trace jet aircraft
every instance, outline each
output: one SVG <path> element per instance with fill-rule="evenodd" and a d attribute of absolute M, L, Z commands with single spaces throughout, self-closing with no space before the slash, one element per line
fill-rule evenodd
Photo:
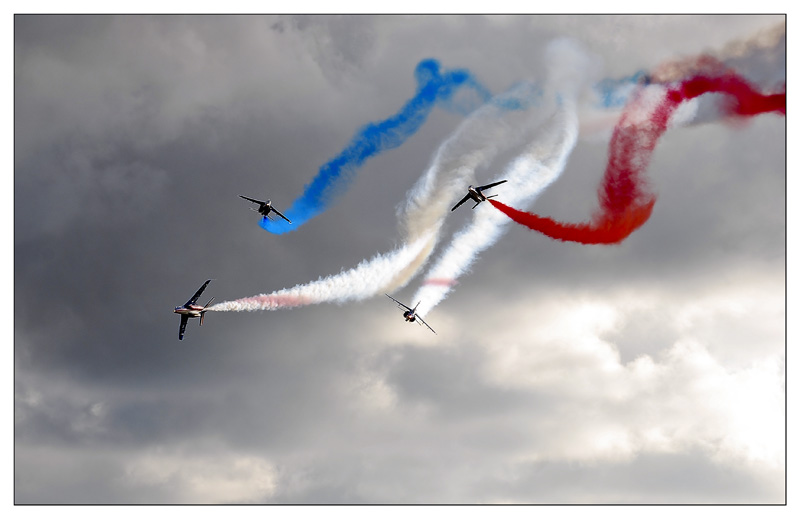
<path fill-rule="evenodd" d="M 200 317 L 200 325 L 203 325 L 204 316 L 214 298 L 212 297 L 205 306 L 196 305 L 196 302 L 211 280 L 209 279 L 202 285 L 192 297 L 182 306 L 175 307 L 174 313 L 180 314 L 181 319 L 180 323 L 179 340 L 183 339 L 187 322 L 189 318 L 195 318 Z"/>
<path fill-rule="evenodd" d="M 250 208 L 255 211 L 272 220 L 272 217 L 270 216 L 270 212 L 273 212 L 291 224 L 292 222 L 285 216 L 275 208 L 271 205 L 271 201 L 267 200 L 266 202 L 255 199 L 250 198 L 242 195 L 238 195 L 242 198 L 249 201 L 260 205 L 259 206 L 258 209 Z"/>
<path fill-rule="evenodd" d="M 413 309 L 405 305 L 387 294 L 387 298 L 388 297 L 398 304 L 401 309 L 405 309 L 403 316 L 407 322 L 414 322 L 418 320 L 418 324 L 422 325 L 423 324 L 431 330 L 435 335 L 436 333 L 421 317 L 416 314 L 416 309 L 420 303 L 418 302 L 416 306 Z"/>
<path fill-rule="evenodd" d="M 485 196 L 482 191 L 506 182 L 508 180 L 502 180 L 497 182 L 482 186 L 476 187 L 470 185 L 468 188 L 468 193 L 450 210 L 453 211 L 469 199 L 471 199 L 476 202 L 472 209 L 474 209 L 482 202 L 490 198 L 496 197 L 496 195 Z"/>

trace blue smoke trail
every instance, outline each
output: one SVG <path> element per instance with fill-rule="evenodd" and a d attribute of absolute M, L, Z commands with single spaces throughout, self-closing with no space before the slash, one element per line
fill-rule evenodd
<path fill-rule="evenodd" d="M 637 85 L 650 83 L 649 75 L 645 71 L 641 70 L 629 76 L 618 79 L 607 78 L 600 81 L 594 86 L 594 90 L 600 98 L 599 106 L 603 108 L 622 108 L 629 99 L 631 94 Z"/>
<path fill-rule="evenodd" d="M 337 156 L 321 167 L 316 177 L 306 186 L 303 194 L 284 213 L 292 221 L 291 225 L 280 219 L 273 220 L 263 217 L 260 222 L 261 227 L 274 234 L 283 234 L 297 229 L 309 220 L 323 212 L 340 196 L 345 192 L 354 178 L 357 170 L 365 160 L 386 150 L 395 148 L 401 145 L 420 128 L 435 105 L 440 102 L 444 108 L 467 114 L 491 98 L 490 92 L 477 81 L 467 70 L 459 69 L 441 72 L 439 63 L 431 58 L 417 64 L 415 75 L 418 85 L 416 93 L 398 113 L 381 122 L 370 123 L 361 128 L 345 149 Z M 462 97 L 454 101 L 454 94 L 462 87 L 470 87 L 480 99 L 479 104 Z"/>
<path fill-rule="evenodd" d="M 420 128 L 435 105 L 439 104 L 444 109 L 466 115 L 491 99 L 491 93 L 483 86 L 465 68 L 441 72 L 439 62 L 433 59 L 426 59 L 417 64 L 415 75 L 418 85 L 416 93 L 398 113 L 382 121 L 368 124 L 361 128 L 343 151 L 321 167 L 318 174 L 305 188 L 304 192 L 284 213 L 294 223 L 290 224 L 281 219 L 271 220 L 263 216 L 260 221 L 260 226 L 272 234 L 284 234 L 297 229 L 309 220 L 325 211 L 340 196 L 347 190 L 358 168 L 362 166 L 365 160 L 384 151 L 398 147 Z M 622 106 L 636 84 L 646 77 L 641 71 L 628 77 L 615 80 L 607 79 L 600 82 L 594 88 L 600 98 L 599 103 L 604 109 Z M 539 101 L 533 97 L 524 101 L 509 99 L 494 101 L 508 104 L 502 108 L 508 110 L 525 110 Z M 477 96 L 455 96 L 461 87 L 471 88 Z"/>

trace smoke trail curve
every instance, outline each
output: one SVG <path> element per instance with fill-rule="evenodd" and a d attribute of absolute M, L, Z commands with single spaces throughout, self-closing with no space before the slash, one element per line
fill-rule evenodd
<path fill-rule="evenodd" d="M 482 160 L 488 162 L 489 153 L 464 154 L 467 158 L 459 164 L 454 161 L 449 168 L 444 165 L 448 154 L 455 154 L 453 142 L 466 142 L 460 129 L 438 149 L 433 165 L 410 193 L 401 222 L 405 232 L 406 244 L 389 254 L 379 255 L 349 271 L 290 289 L 215 305 L 214 310 L 234 310 L 238 309 L 257 310 L 284 308 L 326 301 L 338 302 L 369 297 L 379 292 L 404 285 L 423 265 L 438 240 L 442 217 L 437 216 L 443 206 L 450 206 L 443 201 L 460 197 L 457 192 L 463 189 L 463 181 L 473 175 L 476 165 Z M 642 75 L 638 73 L 608 86 L 595 87 L 596 100 L 594 107 L 614 111 L 616 107 L 638 90 L 636 83 L 642 81 Z M 436 277 L 433 269 L 424 282 L 423 287 L 444 287 L 448 290 L 456 284 L 456 277 Z M 511 98 L 504 100 L 497 98 L 495 104 L 508 110 L 524 108 L 518 99 Z M 645 214 L 640 211 L 627 214 L 617 220 L 628 220 L 631 227 L 637 226 L 638 220 L 649 218 L 649 211 Z M 465 252 L 473 256 L 491 244 Z M 499 227 L 509 221 L 499 213 L 481 212 L 495 214 L 503 220 Z M 441 98 L 441 105 L 448 108 L 449 98 Z M 565 162 L 571 147 L 560 155 Z M 618 114 L 613 114 L 607 121 L 615 120 Z M 637 209 L 648 208 L 647 204 L 640 204 Z M 367 289 L 361 282 L 368 278 Z M 378 273 L 375 279 L 369 273 Z M 462 271 L 469 267 L 470 259 Z M 438 168 L 443 171 L 438 177 Z M 672 117 L 674 123 L 678 113 Z M 486 139 L 489 145 L 493 139 Z M 688 108 L 689 102 L 682 105 Z"/>
<path fill-rule="evenodd" d="M 355 177 L 356 172 L 366 160 L 387 150 L 399 147 L 420 128 L 435 105 L 466 115 L 476 108 L 475 103 L 468 98 L 457 101 L 455 97 L 462 87 L 471 89 L 477 96 L 480 103 L 486 102 L 492 95 L 468 70 L 458 69 L 442 73 L 437 60 L 429 59 L 420 62 L 414 72 L 418 83 L 416 93 L 398 113 L 382 121 L 365 125 L 356 134 L 348 145 L 335 157 L 319 168 L 318 175 L 304 188 L 304 192 L 284 213 L 294 223 L 290 224 L 282 219 L 260 218 L 259 225 L 272 234 L 283 234 L 296 230 L 309 220 L 327 210 L 347 189 Z M 595 90 L 597 98 L 595 102 L 596 108 L 601 110 L 614 109 L 624 104 L 633 89 L 643 76 L 643 71 L 617 80 L 606 79 L 598 83 Z M 529 102 L 515 98 L 493 98 L 505 110 L 524 110 Z"/>
<path fill-rule="evenodd" d="M 620 79 L 604 79 L 595 84 L 592 90 L 595 99 L 583 108 L 581 114 L 581 137 L 591 139 L 610 139 L 613 130 L 622 113 L 620 109 L 625 107 L 641 85 L 674 83 L 697 75 L 715 75 L 734 70 L 762 89 L 773 91 L 785 90 L 786 76 L 786 46 L 785 21 L 760 30 L 746 38 L 735 40 L 725 44 L 723 48 L 713 53 L 667 60 L 648 71 L 641 71 Z M 701 124 L 705 122 L 715 122 L 727 115 L 717 107 L 717 100 L 711 96 L 684 103 L 681 107 L 683 121 L 677 122 L 678 114 L 673 115 L 671 123 L 676 126 Z"/>
<path fill-rule="evenodd" d="M 716 76 L 702 75 L 689 78 L 666 90 L 655 85 L 661 97 L 654 110 L 648 111 L 641 104 L 648 99 L 644 92 L 635 97 L 615 128 L 609 148 L 609 160 L 598 195 L 600 208 L 588 223 L 572 224 L 558 222 L 550 218 L 514 209 L 500 202 L 490 200 L 492 205 L 514 221 L 555 239 L 586 244 L 618 244 L 647 221 L 652 212 L 656 196 L 650 193 L 642 176 L 648 165 L 657 141 L 666 131 L 671 117 L 681 104 L 706 93 L 726 93 L 726 102 L 721 106 L 726 114 L 733 116 L 748 117 L 763 113 L 774 112 L 785 115 L 785 93 L 765 94 L 756 91 L 754 87 L 740 76 L 731 71 Z M 648 116 L 641 118 L 643 112 Z"/>
<path fill-rule="evenodd" d="M 368 159 L 386 150 L 398 147 L 420 128 L 435 105 L 441 102 L 446 108 L 469 111 L 477 107 L 467 104 L 453 102 L 453 97 L 461 87 L 469 87 L 479 96 L 481 105 L 491 97 L 489 92 L 468 70 L 460 69 L 441 71 L 439 63 L 431 58 L 420 62 L 416 67 L 415 76 L 418 84 L 416 93 L 396 114 L 382 121 L 368 124 L 361 128 L 346 147 L 335 157 L 319 168 L 318 174 L 304 189 L 303 194 L 284 212 L 292 224 L 281 219 L 271 220 L 265 217 L 260 219 L 260 226 L 272 234 L 283 234 L 296 230 L 309 220 L 323 212 L 341 195 L 345 192 L 355 177 L 357 169 Z"/>
<path fill-rule="evenodd" d="M 549 45 L 546 54 L 550 64 L 550 96 L 557 98 L 558 105 L 548 124 L 540 128 L 537 135 L 520 155 L 513 160 L 500 177 L 508 180 L 507 187 L 501 196 L 515 204 L 529 204 L 548 186 L 556 180 L 566 166 L 567 160 L 578 139 L 578 129 L 577 97 L 584 80 L 589 58 L 570 40 L 556 40 Z M 427 274 L 412 300 L 412 304 L 420 303 L 417 312 L 423 317 L 449 294 L 459 277 L 468 270 L 481 252 L 497 242 L 507 228 L 508 220 L 498 213 L 484 210 L 480 205 L 474 212 L 472 222 L 454 236 L 450 244 Z"/>
<path fill-rule="evenodd" d="M 456 280 L 471 267 L 479 253 L 496 243 L 506 230 L 508 221 L 498 213 L 485 211 L 479 206 L 475 211 L 472 222 L 454 236 L 449 246 L 430 270 L 412 299 L 413 304 L 420 302 L 417 313 L 423 317 L 447 296 L 456 284 Z M 516 204 L 529 203 L 558 177 L 565 166 L 569 155 L 577 141 L 578 132 L 577 128 L 578 122 L 574 107 L 565 102 L 562 112 L 554 117 L 552 124 L 547 127 L 548 136 L 557 138 L 559 142 L 549 143 L 515 159 L 503 173 L 502 178 L 506 178 L 514 190 L 504 190 L 502 196 Z M 539 140 L 539 144 L 546 144 L 547 138 Z"/>
<path fill-rule="evenodd" d="M 399 216 L 404 244 L 390 253 L 379 254 L 352 269 L 308 283 L 266 294 L 220 303 L 209 309 L 215 311 L 245 311 L 272 310 L 328 302 L 344 302 L 364 299 L 405 285 L 425 263 L 438 240 L 443 222 L 454 199 L 459 197 L 465 183 L 474 176 L 475 169 L 489 162 L 498 153 L 511 146 L 524 136 L 526 129 L 537 125 L 542 116 L 537 110 L 525 117 L 520 127 L 509 124 L 502 116 L 527 106 L 539 93 L 531 84 L 521 83 L 505 94 L 498 96 L 471 114 L 437 150 L 430 166 L 409 192 L 404 209 Z"/>

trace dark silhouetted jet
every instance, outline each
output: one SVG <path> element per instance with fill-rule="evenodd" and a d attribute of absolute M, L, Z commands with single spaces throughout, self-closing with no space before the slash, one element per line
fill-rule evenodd
<path fill-rule="evenodd" d="M 387 294 L 387 298 L 388 297 L 398 304 L 400 308 L 405 310 L 403 316 L 407 322 L 412 322 L 419 321 L 420 327 L 423 323 L 427 327 L 434 333 L 436 333 L 420 316 L 416 315 L 416 309 L 420 303 L 418 302 L 413 309 L 405 305 Z"/>
<path fill-rule="evenodd" d="M 468 188 L 468 193 L 450 210 L 453 211 L 469 199 L 471 199 L 476 202 L 472 209 L 477 207 L 482 202 L 490 198 L 496 197 L 496 195 L 485 196 L 482 191 L 506 182 L 508 180 L 504 180 L 482 186 L 476 187 L 470 185 Z"/>
<path fill-rule="evenodd" d="M 250 198 L 239 194 L 240 197 L 253 203 L 259 204 L 258 209 L 250 208 L 255 211 L 272 220 L 272 217 L 270 216 L 270 212 L 273 212 L 291 224 L 292 222 L 285 216 L 275 208 L 271 205 L 271 201 L 267 200 L 266 202 L 255 199 Z"/>

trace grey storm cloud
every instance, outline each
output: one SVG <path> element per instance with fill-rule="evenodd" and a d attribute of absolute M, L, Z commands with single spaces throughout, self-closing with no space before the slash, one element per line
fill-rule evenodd
<path fill-rule="evenodd" d="M 411 189 L 465 117 L 438 108 L 405 144 L 366 161 L 348 192 L 325 213 L 285 236 L 266 233 L 240 193 L 287 207 L 364 124 L 394 115 L 415 92 L 414 68 L 422 59 L 435 58 L 447 69 L 467 68 L 495 95 L 522 81 L 547 81 L 545 47 L 565 36 L 593 53 L 597 77 L 621 78 L 675 59 L 722 51 L 786 21 L 784 16 L 82 16 L 15 15 L 14 270 L 15 503 L 784 503 L 786 120 L 772 113 L 734 124 L 718 121 L 670 130 L 659 143 L 646 175 L 658 197 L 651 220 L 620 245 L 597 247 L 558 242 L 516 226 L 478 259 L 448 297 L 425 317 L 439 335 L 406 323 L 387 297 L 269 312 L 207 314 L 202 329 L 194 319 L 178 342 L 178 319 L 169 311 L 213 277 L 204 297 L 224 301 L 280 290 L 338 273 L 402 241 L 398 213 Z M 607 156 L 607 135 L 579 140 L 561 176 L 536 199 L 535 212 L 574 223 L 591 218 Z M 740 53 L 731 63 L 771 89 L 785 80 L 785 53 Z M 479 180 L 501 173 L 522 145 L 506 150 L 474 173 Z M 443 247 L 472 214 L 455 211 L 443 223 Z M 395 295 L 408 303 L 419 277 Z"/>

